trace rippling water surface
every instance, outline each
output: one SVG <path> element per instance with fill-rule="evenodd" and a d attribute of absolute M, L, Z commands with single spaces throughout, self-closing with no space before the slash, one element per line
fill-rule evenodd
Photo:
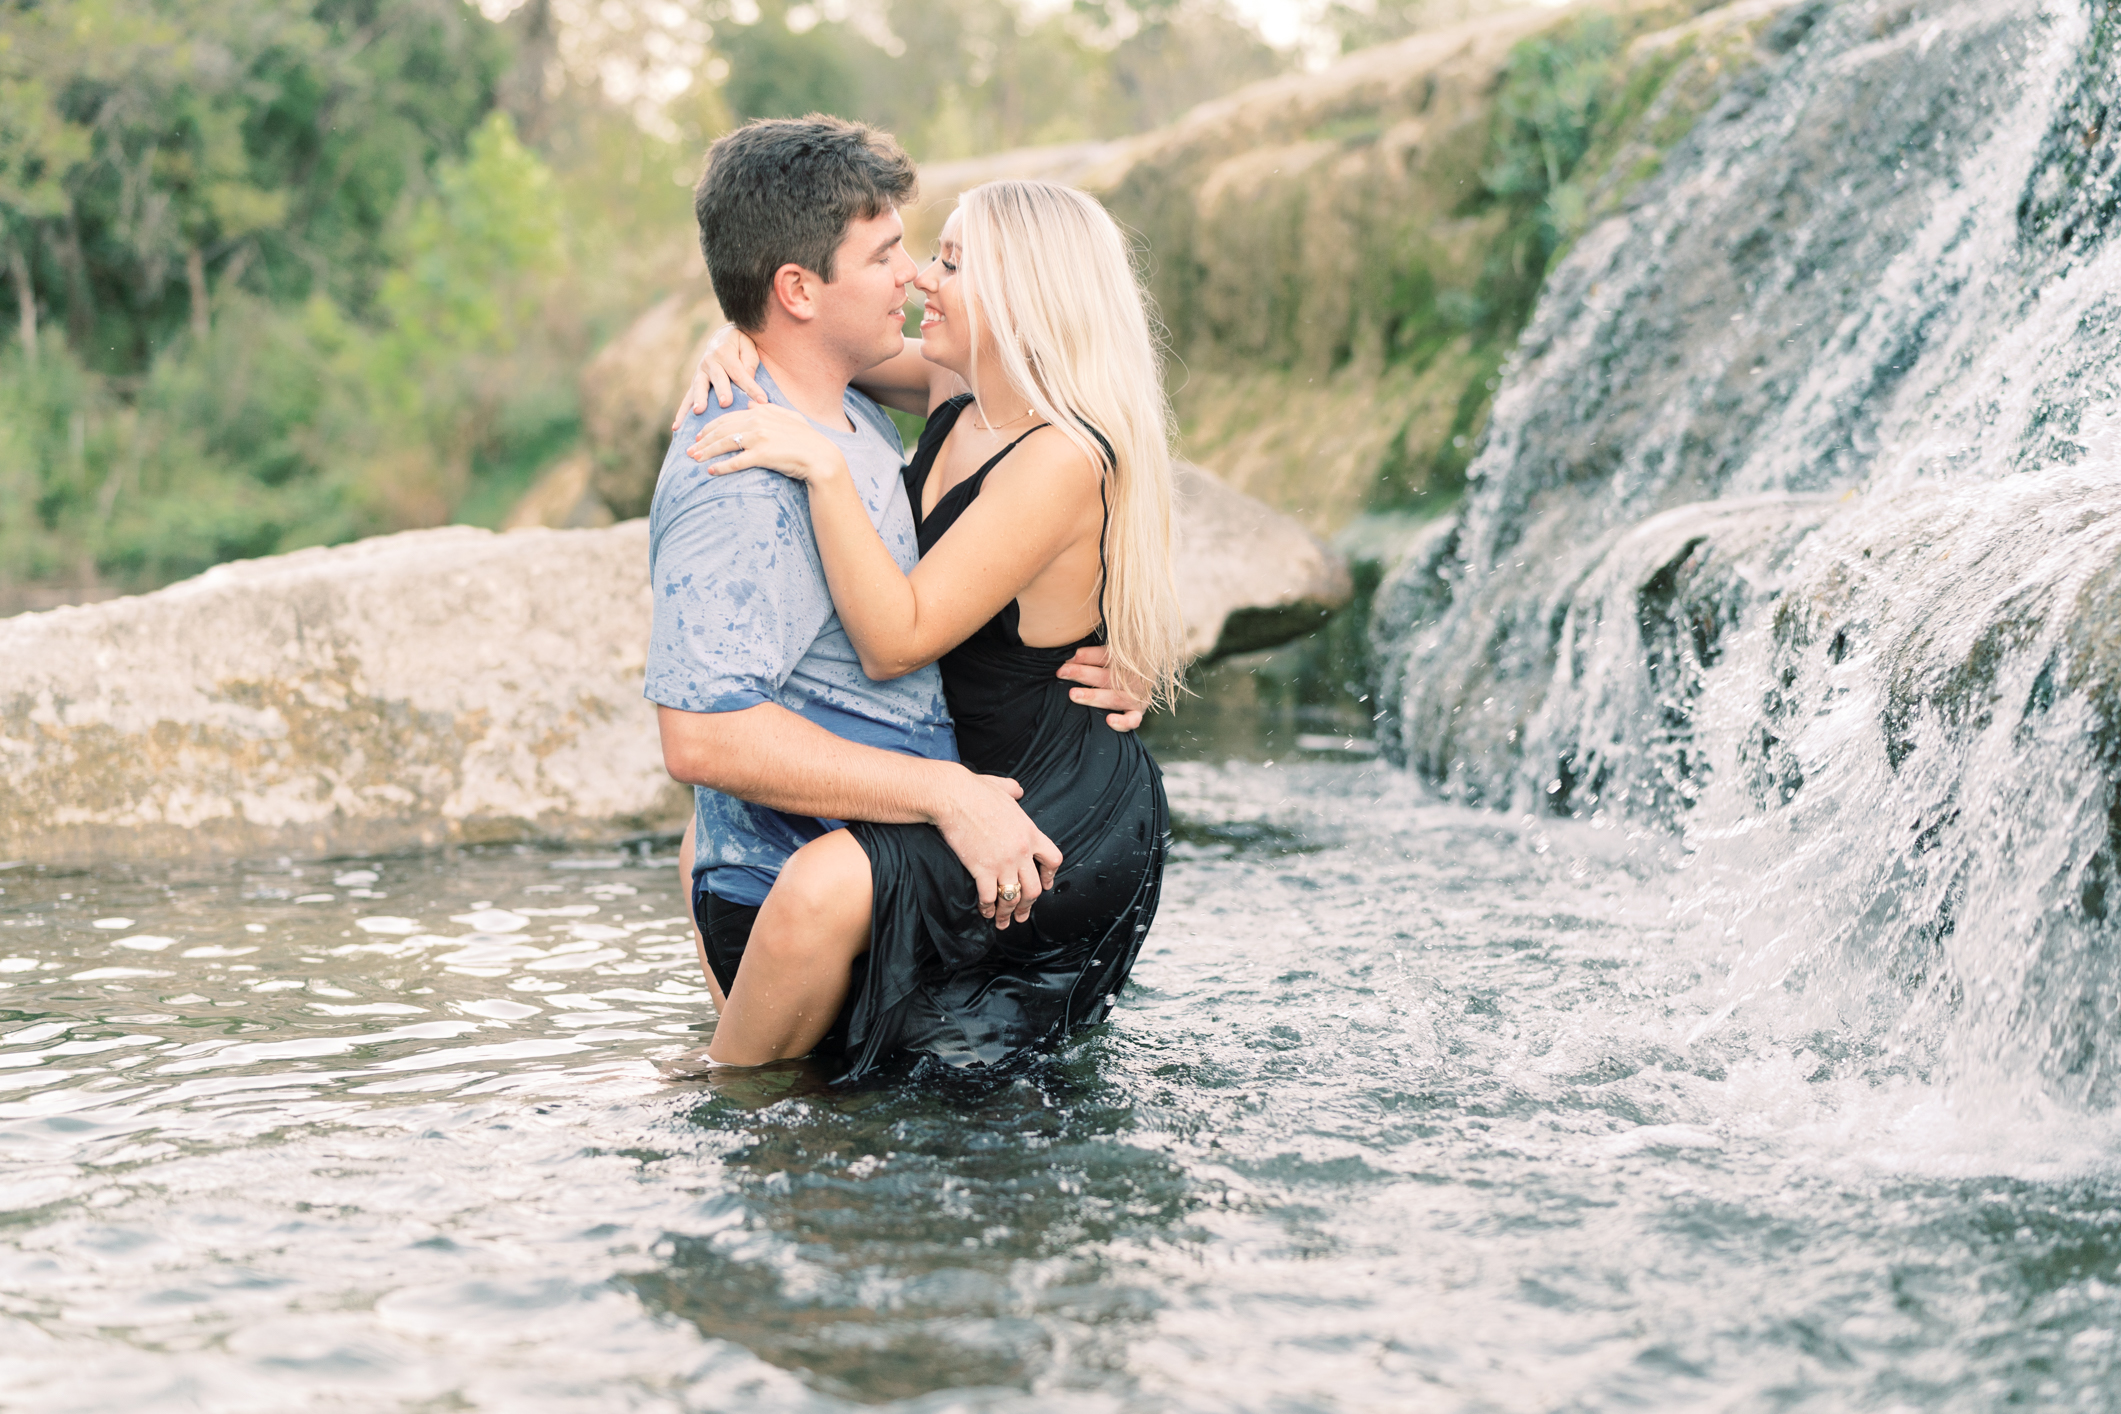
<path fill-rule="evenodd" d="M 1359 760 L 1172 766 L 1180 838 L 1161 916 L 1116 1020 L 1045 1065 L 979 1082 L 932 1076 L 840 1093 L 797 1064 L 712 1083 L 665 1079 L 657 1067 L 701 1045 L 711 1026 L 669 855 L 490 849 L 408 858 L 227 867 L 0 870 L 0 1406 L 33 1410 L 536 1409 L 1441 1410 L 2115 1407 L 2121 1304 L 2121 1181 L 2104 1121 L 1935 1090 L 1839 999 L 1787 998 L 1716 1022 L 1731 958 L 1683 909 L 1684 879 L 1654 842 L 1437 806 L 1401 773 Z"/>

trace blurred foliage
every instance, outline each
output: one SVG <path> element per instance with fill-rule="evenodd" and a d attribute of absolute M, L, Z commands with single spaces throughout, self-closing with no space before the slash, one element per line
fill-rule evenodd
<path fill-rule="evenodd" d="M 1506 235 L 1491 252 L 1475 297 L 1474 322 L 1497 327 L 1511 335 L 1528 319 L 1550 262 L 1563 243 L 1581 230 L 1589 199 L 1578 171 L 1600 128 L 1622 97 L 1621 29 L 1609 16 L 1592 14 L 1567 20 L 1549 32 L 1521 42 L 1512 50 L 1496 95 L 1489 153 L 1475 206 L 1500 206 L 1510 217 Z"/>
<path fill-rule="evenodd" d="M 642 6 L 576 0 L 0 0 L 0 583 L 54 580 L 147 587 L 225 560 L 470 516 L 491 523 L 578 431 L 575 372 L 598 344 L 683 278 L 691 262 L 687 189 L 706 143 L 736 119 L 823 110 L 885 124 L 929 161 L 1027 143 L 1132 133 L 1286 62 L 1212 0 L 1109 0 L 1056 10 L 990 0 L 877 0 L 812 7 L 773 0 L 681 0 Z"/>
<path fill-rule="evenodd" d="M 1322 25 L 1344 53 L 1398 40 L 1416 33 L 1434 30 L 1505 9 L 1521 8 L 1525 0 L 1330 0 L 1320 17 Z"/>
<path fill-rule="evenodd" d="M 1039 15 L 995 0 L 884 0 L 833 20 L 814 5 L 772 0 L 724 0 L 706 7 L 715 49 L 729 66 L 722 92 L 735 118 L 792 116 L 820 109 L 872 121 L 894 132 L 919 159 L 932 162 L 1027 145 L 1118 137 L 1158 126 L 1200 102 L 1279 71 L 1289 62 L 1219 4 L 1173 0 L 1087 0 Z"/>

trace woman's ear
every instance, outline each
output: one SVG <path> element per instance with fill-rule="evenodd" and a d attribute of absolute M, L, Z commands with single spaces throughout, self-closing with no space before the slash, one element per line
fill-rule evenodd
<path fill-rule="evenodd" d="M 816 274 L 797 264 L 789 263 L 778 268 L 774 274 L 771 287 L 773 299 L 788 316 L 800 323 L 809 321 L 817 316 L 816 288 L 821 282 Z"/>

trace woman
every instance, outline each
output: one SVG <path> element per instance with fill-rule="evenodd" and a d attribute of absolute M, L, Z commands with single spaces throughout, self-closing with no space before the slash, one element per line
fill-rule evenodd
<path fill-rule="evenodd" d="M 881 680 L 939 661 L 963 761 L 976 771 L 1017 780 L 1025 810 L 1061 850 L 1036 879 L 972 879 L 932 827 L 854 823 L 811 842 L 789 859 L 760 912 L 708 1055 L 717 1063 L 751 1065 L 809 1053 L 845 1008 L 848 1079 L 899 1053 L 930 1054 L 952 1064 L 991 1063 L 1104 1017 L 1130 968 L 1155 908 L 1168 827 L 1160 773 L 1138 740 L 1074 705 L 1054 670 L 1084 644 L 1105 643 L 1116 682 L 1144 701 L 1169 701 L 1182 664 L 1182 631 L 1170 561 L 1172 479 L 1161 377 L 1144 301 L 1116 224 L 1091 198 L 1049 182 L 995 182 L 965 192 L 918 287 L 927 297 L 920 342 L 858 382 L 874 398 L 930 417 L 905 477 L 923 559 L 905 576 L 875 534 L 838 450 L 799 415 L 764 403 L 713 420 L 691 452 L 719 476 L 759 469 L 803 480 L 833 602 L 869 676 Z M 720 356 L 741 378 L 757 363 L 741 339 Z"/>

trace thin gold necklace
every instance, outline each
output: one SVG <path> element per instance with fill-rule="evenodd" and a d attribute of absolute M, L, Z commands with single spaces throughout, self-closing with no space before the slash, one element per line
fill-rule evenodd
<path fill-rule="evenodd" d="M 975 408 L 979 409 L 976 420 L 982 429 L 991 433 L 1003 427 L 1007 427 L 1032 415 L 1036 410 L 1034 405 L 1016 416 L 998 423 L 989 422 L 985 419 L 983 411 L 975 398 Z"/>

